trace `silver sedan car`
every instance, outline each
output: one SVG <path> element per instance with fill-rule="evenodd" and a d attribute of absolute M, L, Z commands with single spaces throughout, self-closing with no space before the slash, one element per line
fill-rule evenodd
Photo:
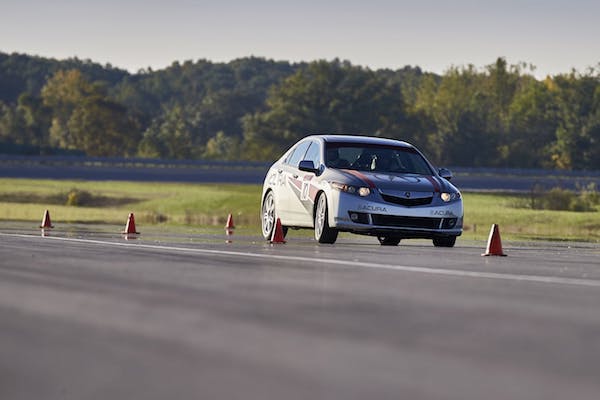
<path fill-rule="evenodd" d="M 339 232 L 350 232 L 358 234 L 376 236 L 382 245 L 398 245 L 401 239 L 419 238 L 432 239 L 434 246 L 454 247 L 457 236 L 461 236 L 463 221 L 463 205 L 460 191 L 448 181 L 453 175 L 446 169 L 437 169 L 413 146 L 403 141 L 363 136 L 318 135 L 306 137 L 294 145 L 278 160 L 269 169 L 263 185 L 261 210 L 262 232 L 266 240 L 272 237 L 276 219 L 280 218 L 285 236 L 289 228 L 313 228 L 316 241 L 320 243 L 335 243 Z"/>

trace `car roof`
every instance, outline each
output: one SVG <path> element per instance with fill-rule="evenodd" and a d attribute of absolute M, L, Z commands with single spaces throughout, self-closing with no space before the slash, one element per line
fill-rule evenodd
<path fill-rule="evenodd" d="M 413 148 L 413 146 L 406 142 L 392 139 L 377 137 L 354 135 L 333 135 L 312 135 L 305 138 L 306 139 L 321 139 L 327 143 L 349 143 L 377 145 L 382 145 L 408 147 Z"/>

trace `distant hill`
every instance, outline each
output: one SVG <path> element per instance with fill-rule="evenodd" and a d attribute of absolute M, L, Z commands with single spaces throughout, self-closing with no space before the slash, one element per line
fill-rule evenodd
<path fill-rule="evenodd" d="M 186 159 L 271 160 L 301 137 L 313 133 L 357 133 L 402 139 L 416 144 L 437 164 L 464 166 L 581 169 L 600 169 L 600 71 L 570 72 L 537 81 L 527 64 L 509 65 L 503 57 L 482 68 L 471 66 L 453 67 L 440 76 L 415 67 L 373 70 L 336 59 L 297 63 L 249 57 L 218 64 L 204 59 L 176 62 L 161 70 L 146 69 L 133 73 L 114 67 L 76 58 L 63 60 L 0 52 L 0 153 L 37 154 L 75 153 L 88 155 Z"/>
<path fill-rule="evenodd" d="M 60 70 L 78 69 L 82 72 L 92 81 L 101 81 L 111 86 L 115 85 L 131 74 L 126 71 L 107 65 L 103 65 L 87 60 L 72 59 L 60 60 L 14 53 L 8 54 L 0 52 L 0 100 L 6 103 L 15 103 L 20 95 L 25 92 L 37 95 L 50 77 Z"/>

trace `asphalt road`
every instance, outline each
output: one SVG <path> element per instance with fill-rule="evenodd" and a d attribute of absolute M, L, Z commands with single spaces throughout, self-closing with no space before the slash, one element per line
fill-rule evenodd
<path fill-rule="evenodd" d="M 233 244 L 225 244 L 223 237 L 152 234 L 128 241 L 107 232 L 80 233 L 75 230 L 54 230 L 49 237 L 0 225 L 0 328 L 0 399 L 374 399 L 499 399 L 600 399 L 600 248 L 596 245 L 504 245 L 509 257 L 480 257 L 482 243 L 459 242 L 455 249 L 439 249 L 424 241 L 408 241 L 395 248 L 379 247 L 374 239 L 344 238 L 333 246 L 318 246 L 311 240 L 291 235 L 286 245 L 269 245 L 256 238 L 234 236 Z"/>

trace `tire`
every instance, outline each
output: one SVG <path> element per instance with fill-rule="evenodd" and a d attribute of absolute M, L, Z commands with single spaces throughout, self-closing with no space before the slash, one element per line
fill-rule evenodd
<path fill-rule="evenodd" d="M 273 232 L 276 222 L 276 215 L 274 196 L 272 191 L 269 191 L 265 197 L 261 206 L 261 219 L 262 233 L 265 240 L 271 240 Z M 288 230 L 288 226 L 282 226 L 282 230 L 284 238 L 287 234 Z"/>
<path fill-rule="evenodd" d="M 338 229 L 330 228 L 328 222 L 328 212 L 327 199 L 325 194 L 321 193 L 317 199 L 314 217 L 314 222 L 315 238 L 319 243 L 328 244 L 334 244 L 338 235 Z"/>
<path fill-rule="evenodd" d="M 448 236 L 444 237 L 435 237 L 433 238 L 433 242 L 434 246 L 439 247 L 445 247 L 450 248 L 455 246 L 456 241 L 457 237 L 455 236 Z"/>
<path fill-rule="evenodd" d="M 269 191 L 265 197 L 262 203 L 261 208 L 261 217 L 262 233 L 265 240 L 270 240 L 276 223 L 275 202 L 273 192 Z"/>
<path fill-rule="evenodd" d="M 377 238 L 382 246 L 396 246 L 400 243 L 401 239 L 402 238 L 391 236 L 378 236 Z"/>

